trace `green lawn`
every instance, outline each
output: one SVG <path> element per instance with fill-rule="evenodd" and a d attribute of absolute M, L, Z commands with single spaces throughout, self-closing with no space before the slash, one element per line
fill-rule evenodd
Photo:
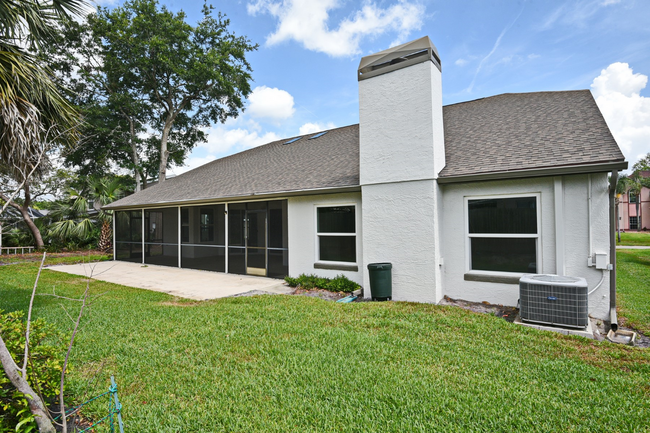
<path fill-rule="evenodd" d="M 626 320 L 622 320 L 626 326 L 632 327 L 644 333 L 645 335 L 650 336 L 650 250 L 619 250 L 617 253 L 618 276 L 617 281 L 617 297 L 619 314 Z"/>
<path fill-rule="evenodd" d="M 268 296 L 233 298 L 199 303 L 180 301 L 164 294 L 93 281 L 93 293 L 108 292 L 95 302 L 85 320 L 74 353 L 70 392 L 78 399 L 104 392 L 110 373 L 117 377 L 127 432 L 432 432 L 483 431 L 496 432 L 605 431 L 618 432 L 647 431 L 650 414 L 650 351 L 524 328 L 492 316 L 475 314 L 458 308 L 400 302 L 339 304 L 301 296 Z M 8 311 L 25 308 L 37 268 L 36 264 L 0 266 L 0 308 Z M 84 279 L 47 270 L 43 272 L 41 290 L 49 291 L 54 284 L 62 295 L 73 296 L 83 291 Z M 38 297 L 34 313 L 68 330 L 71 324 L 55 298 Z M 95 385 L 87 387 L 89 379 L 100 364 L 104 367 Z M 104 403 L 93 405 L 88 415 L 101 418 Z"/>
<path fill-rule="evenodd" d="M 617 245 L 626 246 L 650 246 L 650 232 L 620 232 L 621 241 L 619 243 L 617 238 Z"/>

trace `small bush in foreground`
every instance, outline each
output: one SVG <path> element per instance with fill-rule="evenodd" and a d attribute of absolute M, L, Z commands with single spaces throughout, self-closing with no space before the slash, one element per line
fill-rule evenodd
<path fill-rule="evenodd" d="M 29 359 L 27 365 L 27 379 L 34 390 L 46 401 L 50 400 L 58 395 L 65 345 L 61 333 L 52 325 L 41 319 L 31 321 Z M 28 431 L 36 429 L 36 424 L 24 395 L 15 389 L 0 367 L 0 431 Z M 3 313 L 0 309 L 0 334 L 5 342 L 14 360 L 18 365 L 22 366 L 24 354 L 26 325 L 23 312 Z"/>
<path fill-rule="evenodd" d="M 336 292 L 344 292 L 349 293 L 355 291 L 360 287 L 356 282 L 352 281 L 345 276 L 341 274 L 332 279 L 321 277 L 311 274 L 300 274 L 297 278 L 285 277 L 285 282 L 291 287 L 297 287 L 308 290 L 318 288 Z"/>

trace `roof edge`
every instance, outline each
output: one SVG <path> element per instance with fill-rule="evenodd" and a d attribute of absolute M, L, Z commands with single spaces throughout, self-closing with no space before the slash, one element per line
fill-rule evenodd
<path fill-rule="evenodd" d="M 142 204 L 138 204 L 119 206 L 113 206 L 114 202 L 101 208 L 105 210 L 127 210 L 163 207 L 188 206 L 205 204 L 210 203 L 216 203 L 240 201 L 277 198 L 293 196 L 307 195 L 330 194 L 352 192 L 360 192 L 362 188 L 358 185 L 349 185 L 351 186 L 330 187 L 296 190 L 235 195 L 223 197 L 195 199 L 191 200 L 160 202 Z"/>
<path fill-rule="evenodd" d="M 445 184 L 494 180 L 502 180 L 535 177 L 541 177 L 589 173 L 608 172 L 614 170 L 626 170 L 628 167 L 628 161 L 617 161 L 602 163 L 573 165 L 569 166 L 526 169 L 506 171 L 482 173 L 443 177 L 441 176 L 437 179 L 439 184 Z"/>

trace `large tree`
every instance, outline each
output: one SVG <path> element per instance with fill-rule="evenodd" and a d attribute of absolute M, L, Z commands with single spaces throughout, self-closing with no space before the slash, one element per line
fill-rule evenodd
<path fill-rule="evenodd" d="M 184 156 L 197 143 L 206 139 L 202 129 L 218 122 L 223 122 L 229 117 L 236 117 L 243 108 L 243 101 L 250 92 L 251 69 L 246 57 L 246 53 L 257 48 L 246 37 L 236 36 L 228 30 L 229 22 L 221 13 L 213 18 L 211 6 L 204 5 L 202 18 L 195 27 L 185 22 L 185 12 L 174 13 L 165 7 L 159 8 L 156 0 L 133 0 L 111 10 L 100 7 L 94 27 L 105 43 L 104 69 L 107 74 L 115 74 L 121 78 L 131 94 L 142 96 L 152 113 L 150 125 L 157 132 L 156 137 L 159 141 L 159 161 L 158 182 L 165 181 L 171 151 Z"/>
<path fill-rule="evenodd" d="M 213 16 L 213 7 L 204 5 L 202 19 L 194 26 L 187 23 L 184 12 L 175 13 L 153 0 L 131 0 L 114 9 L 99 8 L 98 13 L 89 17 L 87 25 L 69 22 L 70 32 L 59 42 L 78 53 L 63 60 L 70 66 L 56 68 L 67 73 L 66 78 L 77 91 L 76 103 L 84 112 L 88 127 L 84 133 L 87 137 L 76 150 L 67 155 L 68 162 L 81 166 L 106 165 L 111 161 L 135 174 L 136 184 L 145 183 L 147 176 L 157 177 L 160 182 L 165 181 L 167 169 L 173 164 L 181 165 L 193 147 L 205 139 L 204 129 L 214 124 L 236 116 L 243 110 L 244 99 L 250 94 L 251 68 L 245 55 L 258 47 L 245 38 L 229 32 L 229 21 L 222 15 Z M 64 53 L 73 51 L 63 48 Z"/>

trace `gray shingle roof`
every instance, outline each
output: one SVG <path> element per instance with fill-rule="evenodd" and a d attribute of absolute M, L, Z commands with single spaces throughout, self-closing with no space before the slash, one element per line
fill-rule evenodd
<path fill-rule="evenodd" d="M 446 165 L 439 177 L 448 177 L 518 171 L 576 165 L 624 161 L 624 157 L 613 138 L 589 90 L 572 91 L 505 94 L 443 107 L 446 156 Z M 331 130 L 317 139 L 309 140 L 310 134 L 291 144 L 282 145 L 290 139 L 284 139 L 217 160 L 118 201 L 107 207 L 120 207 L 250 196 L 258 194 L 332 188 L 354 187 L 359 185 L 359 135 L 358 124 Z"/>
<path fill-rule="evenodd" d="M 623 161 L 624 157 L 617 145 L 589 90 L 505 94 L 444 107 L 444 121 L 446 166 L 440 173 L 441 177 L 586 164 Z"/>
<path fill-rule="evenodd" d="M 289 139 L 280 140 L 236 154 L 216 160 L 117 201 L 106 208 L 197 200 L 228 198 L 258 194 L 328 188 L 339 188 L 359 185 L 359 153 L 358 124 L 331 130 L 319 138 L 308 140 L 316 134 L 309 134 L 297 141 L 290 144 L 284 145 Z"/>

